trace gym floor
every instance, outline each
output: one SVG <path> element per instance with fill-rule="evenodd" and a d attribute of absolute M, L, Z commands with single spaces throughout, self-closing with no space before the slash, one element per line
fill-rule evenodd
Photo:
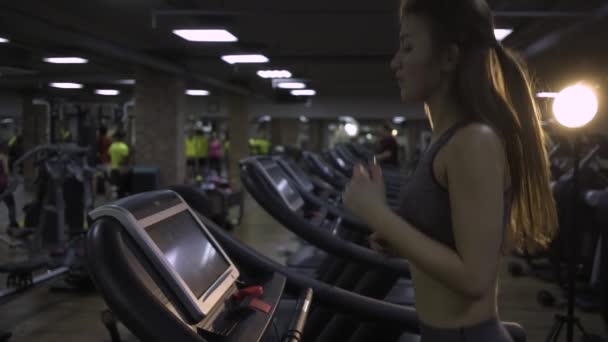
<path fill-rule="evenodd" d="M 97 294 L 80 294 L 51 292 L 52 285 L 61 285 L 61 278 L 52 282 L 37 287 L 6 303 L 0 302 L 0 330 L 9 330 L 13 332 L 12 342 L 37 341 L 53 342 L 88 341 L 109 341 L 109 337 L 100 320 L 100 312 L 106 307 L 103 301 Z M 536 295 L 539 290 L 544 288 L 559 294 L 554 285 L 543 283 L 530 277 L 514 278 L 507 273 L 508 259 L 504 259 L 500 267 L 501 287 L 499 296 L 501 320 L 518 322 L 526 328 L 529 342 L 540 342 L 544 340 L 553 323 L 554 309 L 543 309 L 536 301 Z M 295 248 L 296 244 L 292 234 L 282 227 L 262 210 L 251 198 L 247 197 L 245 204 L 245 212 L 242 225 L 234 231 L 237 237 L 273 259 L 284 261 L 278 247 Z M 599 315 L 579 313 L 584 326 L 590 333 L 607 336 Z M 5 244 L 0 244 L 0 263 L 16 257 L 15 252 L 10 250 Z M 8 223 L 6 208 L 3 204 L 0 208 L 0 227 L 6 227 Z M 20 208 L 28 197 L 22 190 L 18 190 L 16 199 Z M 121 333 L 124 341 L 137 341 L 126 330 L 121 327 Z M 6 276 L 2 275 L 0 279 L 0 286 L 4 286 Z M 562 333 L 562 340 L 565 340 L 565 333 Z"/>

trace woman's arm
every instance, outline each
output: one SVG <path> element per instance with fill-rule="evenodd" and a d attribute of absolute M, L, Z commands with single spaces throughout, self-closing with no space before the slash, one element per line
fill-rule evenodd
<path fill-rule="evenodd" d="M 427 237 L 394 213 L 385 206 L 374 215 L 370 215 L 370 224 L 394 249 L 397 254 L 407 259 L 422 271 L 460 294 L 475 299 L 482 297 L 494 283 L 503 235 L 503 210 L 504 173 L 505 167 L 504 154 L 500 140 L 492 130 L 485 126 L 473 125 L 465 129 L 451 141 L 447 157 L 447 173 L 452 215 L 452 220 L 457 252 Z"/>

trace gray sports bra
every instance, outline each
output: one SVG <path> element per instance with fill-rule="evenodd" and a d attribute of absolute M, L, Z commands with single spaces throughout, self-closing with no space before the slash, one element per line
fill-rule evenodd
<path fill-rule="evenodd" d="M 402 217 L 427 236 L 451 248 L 456 251 L 451 215 L 450 199 L 448 190 L 439 183 L 434 174 L 433 165 L 436 156 L 442 147 L 446 145 L 458 130 L 472 123 L 468 121 L 455 124 L 437 139 L 423 155 L 414 173 L 402 189 L 400 206 L 397 212 Z M 506 228 L 510 214 L 512 196 L 510 190 L 504 192 L 504 227 Z"/>

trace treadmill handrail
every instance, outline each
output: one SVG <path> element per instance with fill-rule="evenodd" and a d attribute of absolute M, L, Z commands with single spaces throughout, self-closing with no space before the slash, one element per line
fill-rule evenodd
<path fill-rule="evenodd" d="M 354 215 L 346 210 L 323 199 L 304 188 L 301 183 L 294 177 L 298 175 L 294 172 L 287 172 L 290 167 L 286 162 L 277 159 L 276 162 L 284 171 L 287 177 L 291 180 L 294 187 L 306 201 L 311 203 L 315 206 L 320 207 L 327 208 L 330 215 L 342 218 L 346 228 L 358 231 L 360 232 L 371 233 L 371 232 L 368 226 Z"/>
<path fill-rule="evenodd" d="M 276 272 L 285 276 L 289 285 L 302 289 L 312 288 L 315 295 L 315 302 L 319 302 L 324 306 L 330 306 L 336 311 L 357 316 L 371 321 L 389 323 L 399 325 L 406 332 L 419 334 L 418 316 L 416 310 L 412 307 L 403 306 L 368 297 L 330 285 L 302 274 L 276 262 L 256 251 L 233 237 L 206 217 L 199 214 L 201 220 L 231 257 L 241 266 L 246 265 L 268 273 Z M 190 187 L 181 186 L 170 188 L 179 194 L 197 214 L 205 211 L 205 200 L 201 190 Z"/>
<path fill-rule="evenodd" d="M 341 256 L 353 261 L 358 262 L 389 271 L 408 278 L 410 275 L 409 263 L 404 259 L 394 258 L 388 257 L 370 249 L 351 242 L 345 241 L 333 235 L 326 230 L 312 225 L 305 219 L 298 215 L 291 215 L 285 218 L 285 212 L 292 212 L 279 201 L 274 201 L 274 203 L 268 203 L 268 197 L 272 198 L 273 194 L 268 191 L 262 192 L 259 188 L 259 184 L 266 184 L 258 179 L 254 180 L 250 177 L 247 164 L 242 164 L 241 171 L 241 179 L 245 187 L 258 203 L 272 216 L 280 222 L 288 229 L 303 239 L 333 255 Z"/>
<path fill-rule="evenodd" d="M 343 189 L 346 185 L 348 181 L 345 177 L 337 173 L 337 171 L 332 169 L 332 167 L 324 161 L 323 161 L 319 155 L 314 154 L 310 152 L 303 152 L 304 158 L 310 166 L 314 173 L 321 177 L 322 179 L 338 189 L 339 190 Z"/>
<path fill-rule="evenodd" d="M 600 149 L 600 145 L 596 145 L 592 148 L 580 159 L 578 167 L 579 170 L 586 168 L 597 155 Z M 560 177 L 558 181 L 563 182 L 563 181 L 567 181 L 571 179 L 573 175 L 574 167 L 572 167 Z"/>

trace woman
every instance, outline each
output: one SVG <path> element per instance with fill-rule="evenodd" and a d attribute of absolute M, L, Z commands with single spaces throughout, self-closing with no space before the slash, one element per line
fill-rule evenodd
<path fill-rule="evenodd" d="M 221 167 L 222 165 L 221 161 L 222 153 L 222 143 L 214 131 L 212 134 L 211 140 L 209 144 L 209 157 L 210 169 L 215 171 L 217 176 L 221 176 Z"/>
<path fill-rule="evenodd" d="M 382 166 L 386 166 L 396 168 L 399 166 L 398 157 L 398 144 L 396 139 L 392 134 L 393 129 L 387 124 L 384 124 L 380 132 L 380 139 L 378 145 L 378 152 L 375 157 L 376 159 Z"/>
<path fill-rule="evenodd" d="M 400 47 L 391 64 L 396 74 L 404 101 L 423 101 L 433 129 L 433 139 L 404 191 L 403 202 L 396 215 L 386 205 L 381 169 L 376 165 L 357 167 L 344 196 L 346 206 L 361 216 L 375 232 L 371 240 L 372 249 L 393 253 L 410 261 L 421 328 L 422 341 L 512 341 L 499 321 L 497 306 L 497 269 L 501 253 L 512 247 L 521 248 L 546 247 L 556 228 L 556 211 L 549 183 L 549 168 L 539 116 L 526 74 L 514 57 L 495 40 L 491 12 L 484 0 L 404 0 L 401 7 Z"/>

